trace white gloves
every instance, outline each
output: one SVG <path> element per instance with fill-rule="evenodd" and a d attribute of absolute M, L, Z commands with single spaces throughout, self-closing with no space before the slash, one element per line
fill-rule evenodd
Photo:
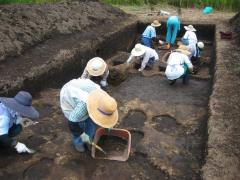
<path fill-rule="evenodd" d="M 15 147 L 15 148 L 18 153 L 31 153 L 29 154 L 34 153 L 34 151 L 26 147 L 26 145 L 22 143 L 18 142 L 16 146 Z"/>
<path fill-rule="evenodd" d="M 108 86 L 108 85 L 107 81 L 103 80 L 101 80 L 100 83 L 101 86 L 104 87 Z"/>
<path fill-rule="evenodd" d="M 141 68 L 139 68 L 138 71 L 140 71 L 140 72 L 144 70 Z"/>
<path fill-rule="evenodd" d="M 91 140 L 89 136 L 90 135 L 85 134 L 87 133 L 82 133 L 80 136 L 83 142 L 86 143 L 91 144 Z"/>

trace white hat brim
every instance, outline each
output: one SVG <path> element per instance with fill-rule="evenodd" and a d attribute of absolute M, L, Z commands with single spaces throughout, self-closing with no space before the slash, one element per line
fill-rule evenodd
<path fill-rule="evenodd" d="M 142 48 L 141 51 L 136 51 L 135 48 L 133 50 L 132 48 L 131 55 L 136 56 L 136 57 L 141 56 L 145 53 L 145 49 Z"/>
<path fill-rule="evenodd" d="M 184 29 L 188 31 L 192 31 L 195 32 L 196 30 L 197 29 L 193 28 L 192 29 L 187 26 L 184 26 Z"/>

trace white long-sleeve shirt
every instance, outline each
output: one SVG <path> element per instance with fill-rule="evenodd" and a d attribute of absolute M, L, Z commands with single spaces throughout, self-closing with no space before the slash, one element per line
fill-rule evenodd
<path fill-rule="evenodd" d="M 186 31 L 183 37 L 184 39 L 188 39 L 189 40 L 189 44 L 194 43 L 192 44 L 196 44 L 198 40 L 197 39 L 196 33 L 192 31 Z"/>
<path fill-rule="evenodd" d="M 145 52 L 143 56 L 143 60 L 141 64 L 141 68 L 142 70 L 145 69 L 146 66 L 150 58 L 154 57 L 155 61 L 158 61 L 159 59 L 159 57 L 157 53 L 154 49 L 144 46 L 143 47 L 145 50 Z M 137 57 L 132 55 L 128 58 L 127 63 L 129 63 L 134 59 L 139 59 L 140 61 L 140 57 Z"/>
<path fill-rule="evenodd" d="M 192 68 L 193 66 L 191 62 L 188 57 L 184 54 L 180 52 L 172 52 L 169 57 L 167 62 L 167 66 L 165 72 L 166 75 L 169 80 L 173 80 L 181 77 L 184 73 L 184 64 L 185 64 L 189 67 L 187 68 Z"/>

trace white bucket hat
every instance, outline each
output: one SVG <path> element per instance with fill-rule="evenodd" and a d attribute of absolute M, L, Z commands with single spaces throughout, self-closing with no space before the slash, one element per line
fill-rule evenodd
<path fill-rule="evenodd" d="M 105 62 L 102 58 L 98 57 L 93 57 L 95 58 L 90 59 L 87 64 L 86 68 L 89 74 L 93 76 L 100 76 L 100 75 L 104 74 L 105 71 L 107 66 Z"/>
<path fill-rule="evenodd" d="M 202 42 L 198 42 L 197 45 L 200 49 L 203 49 L 204 47 L 204 43 Z"/>
<path fill-rule="evenodd" d="M 138 44 L 137 43 L 133 49 L 132 48 L 131 55 L 136 56 L 142 56 L 145 52 L 144 46 L 139 43 Z"/>
<path fill-rule="evenodd" d="M 151 24 L 151 26 L 156 27 L 157 27 L 161 26 L 161 22 L 160 24 L 158 20 L 154 20 Z"/>
<path fill-rule="evenodd" d="M 191 25 L 187 25 L 189 26 L 184 26 L 185 30 L 189 31 L 193 31 L 193 32 L 197 30 Z"/>

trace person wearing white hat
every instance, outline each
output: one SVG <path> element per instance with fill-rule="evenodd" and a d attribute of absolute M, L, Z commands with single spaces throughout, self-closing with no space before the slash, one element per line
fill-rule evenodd
<path fill-rule="evenodd" d="M 162 26 L 161 25 L 158 20 L 154 20 L 151 24 L 152 25 L 148 25 L 142 34 L 142 38 L 141 40 L 143 45 L 144 45 L 151 48 L 152 47 L 152 43 L 153 39 L 156 39 L 156 29 L 154 28 L 158 27 Z"/>
<path fill-rule="evenodd" d="M 84 70 L 82 76 L 81 74 L 81 78 L 86 79 L 101 79 L 100 82 L 101 87 L 105 88 L 106 87 L 108 86 L 107 80 L 109 73 L 109 71 L 106 63 L 102 58 L 98 57 L 93 57 L 95 58 L 90 59 L 87 64 Z"/>
<path fill-rule="evenodd" d="M 195 31 L 196 33 L 196 29 L 191 25 L 187 25 L 189 26 L 184 26 L 184 28 L 186 31 L 184 35 L 181 40 L 184 45 L 187 45 L 192 44 L 196 45 L 198 40 Z"/>
<path fill-rule="evenodd" d="M 68 121 L 69 128 L 72 134 L 72 142 L 76 150 L 80 152 L 85 152 L 85 145 L 90 145 L 95 134 L 97 126 L 105 128 L 112 128 L 116 124 L 118 120 L 118 116 L 117 103 L 114 98 L 113 98 L 108 94 L 105 91 L 101 90 L 100 86 L 89 79 L 84 79 L 78 78 L 70 81 L 63 86 L 60 92 L 60 105 L 63 112 Z"/>
<path fill-rule="evenodd" d="M 190 52 L 180 47 L 179 48 L 173 51 L 170 55 L 167 61 L 167 66 L 165 72 L 166 75 L 168 80 L 170 81 L 170 85 L 173 85 L 176 81 L 177 79 L 182 78 L 183 78 L 183 84 L 188 84 L 189 72 L 191 72 L 193 70 L 193 66 L 190 60 L 189 59 Z"/>
<path fill-rule="evenodd" d="M 18 153 L 33 153 L 34 151 L 30 149 L 24 144 L 13 139 L 13 137 L 17 136 L 22 131 L 22 127 L 21 123 L 23 118 L 22 119 L 23 116 L 31 119 L 35 119 L 39 117 L 39 113 L 38 112 L 32 105 L 32 98 L 31 94 L 25 91 L 19 91 L 14 98 L 12 98 L 0 97 L 0 146 L 6 147 L 15 148 Z"/>
<path fill-rule="evenodd" d="M 129 65 L 132 60 L 135 59 L 139 59 L 141 62 L 141 67 L 137 70 L 140 71 L 144 70 L 147 65 L 151 66 L 160 59 L 159 58 L 159 57 L 156 51 L 156 50 L 153 49 L 138 43 L 139 44 L 136 44 L 134 48 L 133 48 L 131 52 L 131 56 L 129 57 L 127 61 L 127 65 Z"/>

